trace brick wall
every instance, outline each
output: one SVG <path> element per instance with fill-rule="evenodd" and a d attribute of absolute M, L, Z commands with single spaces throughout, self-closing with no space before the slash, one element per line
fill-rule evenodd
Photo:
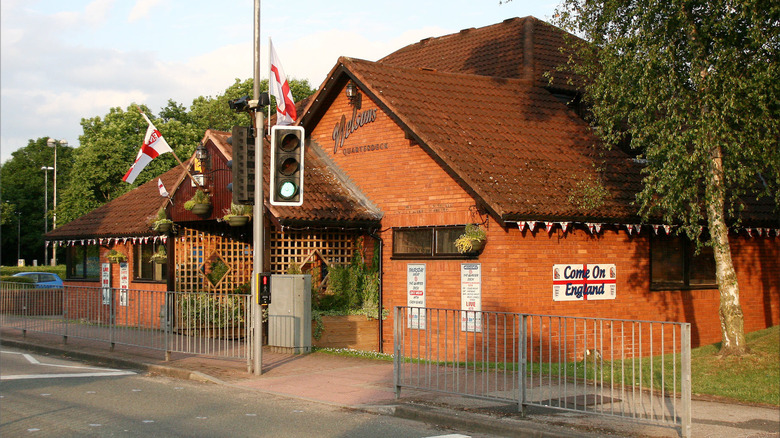
<path fill-rule="evenodd" d="M 695 346 L 720 341 L 720 328 L 718 316 L 719 295 L 717 290 L 671 291 L 649 291 L 649 229 L 629 236 L 624 227 L 605 225 L 599 234 L 593 235 L 583 226 L 574 225 L 565 234 L 557 225 L 550 234 L 542 227 L 521 232 L 515 225 L 504 228 L 491 218 L 487 218 L 488 235 L 486 248 L 475 262 L 482 263 L 482 310 L 609 318 L 686 322 L 692 323 L 692 341 Z M 420 147 L 407 139 L 401 127 L 385 112 L 365 96 L 360 112 L 377 109 L 376 119 L 356 129 L 344 140 L 343 147 L 335 151 L 334 129 L 343 115 L 350 121 L 353 111 L 342 91 L 310 135 L 384 212 L 381 236 L 384 242 L 383 304 L 385 308 L 406 304 L 406 271 L 408 263 L 426 263 L 426 303 L 428 307 L 460 309 L 460 265 L 467 260 L 392 260 L 392 227 L 463 224 L 487 219 L 476 213 L 475 202 L 465 189 Z M 740 284 L 746 332 L 780 324 L 780 239 L 776 237 L 752 238 L 733 236 L 732 250 Z M 617 270 L 617 299 L 611 300 L 555 302 L 552 298 L 552 264 L 615 263 Z M 392 317 L 383 323 L 384 351 L 392 351 Z M 381 144 L 377 149 L 363 146 Z"/>

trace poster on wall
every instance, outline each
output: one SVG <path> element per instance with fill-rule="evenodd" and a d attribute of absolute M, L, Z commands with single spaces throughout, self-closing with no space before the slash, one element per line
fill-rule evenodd
<path fill-rule="evenodd" d="M 482 280 L 480 263 L 461 263 L 461 331 L 470 332 L 482 332 L 481 321 L 481 288 Z"/>
<path fill-rule="evenodd" d="M 101 263 L 101 277 L 102 299 L 102 305 L 109 305 L 111 302 L 111 264 L 107 263 Z"/>
<path fill-rule="evenodd" d="M 127 306 L 128 304 L 129 273 L 128 264 L 127 262 L 121 262 L 120 265 L 120 306 Z"/>
<path fill-rule="evenodd" d="M 616 265 L 612 264 L 554 264 L 553 269 L 553 301 L 582 301 L 616 299 Z"/>
<path fill-rule="evenodd" d="M 426 317 L 424 308 L 426 304 L 426 264 L 407 264 L 407 305 L 409 308 L 407 311 L 408 328 L 413 329 L 426 329 Z M 419 310 L 414 308 L 420 308 Z"/>

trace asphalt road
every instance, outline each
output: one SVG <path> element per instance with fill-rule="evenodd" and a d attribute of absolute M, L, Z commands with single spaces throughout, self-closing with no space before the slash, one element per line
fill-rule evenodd
<path fill-rule="evenodd" d="M 479 436 L 434 427 L 414 421 L 348 410 L 332 406 L 279 397 L 255 391 L 148 375 L 126 370 L 109 369 L 4 347 L 0 356 L 0 437 L 102 437 L 106 436 L 141 437 L 441 437 Z"/>

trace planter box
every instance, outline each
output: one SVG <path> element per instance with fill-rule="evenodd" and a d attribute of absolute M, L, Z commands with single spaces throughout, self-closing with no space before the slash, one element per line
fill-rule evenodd
<path fill-rule="evenodd" d="M 379 321 L 375 319 L 369 319 L 362 315 L 349 315 L 345 316 L 322 316 L 323 328 L 322 334 L 319 341 L 312 336 L 313 346 L 323 348 L 346 348 L 367 351 L 378 351 L 379 327 Z M 316 321 L 312 321 L 312 333 L 314 333 L 316 326 Z"/>

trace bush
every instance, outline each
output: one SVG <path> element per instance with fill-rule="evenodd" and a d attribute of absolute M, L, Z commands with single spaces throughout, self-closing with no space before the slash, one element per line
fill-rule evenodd
<path fill-rule="evenodd" d="M 65 280 L 66 272 L 66 265 L 58 265 L 56 266 L 21 266 L 23 267 L 15 266 L 0 266 L 0 276 L 10 276 L 22 272 L 47 272 L 56 274 Z"/>
<path fill-rule="evenodd" d="M 6 282 L 21 283 L 34 283 L 34 280 L 28 277 L 16 277 L 9 275 L 4 275 L 0 276 L 0 281 Z"/>

